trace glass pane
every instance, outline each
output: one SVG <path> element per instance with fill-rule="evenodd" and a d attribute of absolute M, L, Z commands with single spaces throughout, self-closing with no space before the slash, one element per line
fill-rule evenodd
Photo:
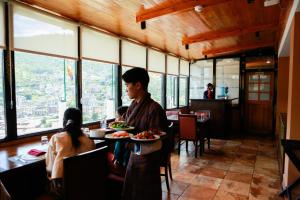
<path fill-rule="evenodd" d="M 254 75 L 250 75 L 249 77 L 249 81 L 252 82 L 257 82 L 259 78 L 260 77 L 256 74 Z"/>
<path fill-rule="evenodd" d="M 270 75 L 260 75 L 260 81 L 266 83 L 266 82 L 269 83 L 270 81 Z"/>
<path fill-rule="evenodd" d="M 270 99 L 270 94 L 268 93 L 260 93 L 260 100 L 265 101 L 269 101 Z"/>
<path fill-rule="evenodd" d="M 151 95 L 151 98 L 157 102 L 162 105 L 162 83 L 163 75 L 158 73 L 148 72 L 150 80 L 149 83 L 148 87 L 148 91 Z"/>
<path fill-rule="evenodd" d="M 0 139 L 2 139 L 6 136 L 5 129 L 5 123 L 6 125 L 4 114 L 4 97 L 3 88 L 3 73 L 2 73 L 0 75 Z M 4 72 L 3 71 L 3 51 L 4 50 L 0 49 L 0 68 L 1 72 Z"/>
<path fill-rule="evenodd" d="M 231 99 L 235 98 L 239 98 L 239 79 L 240 63 L 240 59 L 238 58 L 229 58 L 227 59 L 217 59 L 216 68 L 216 98 L 219 99 L 227 98 Z M 238 102 L 238 100 L 234 102 Z"/>
<path fill-rule="evenodd" d="M 248 93 L 248 100 L 258 100 L 258 93 Z"/>
<path fill-rule="evenodd" d="M 82 99 L 83 119 L 83 123 L 92 122 L 98 121 L 104 118 L 111 119 L 115 117 L 115 85 L 114 64 L 105 63 L 85 60 L 83 60 L 82 67 Z"/>
<path fill-rule="evenodd" d="M 176 108 L 178 106 L 177 103 L 177 98 L 178 94 L 177 90 L 178 86 L 178 77 L 176 76 L 171 75 L 167 75 L 167 81 L 166 85 L 167 89 L 166 94 L 167 108 Z"/>
<path fill-rule="evenodd" d="M 64 112 L 67 107 L 76 107 L 75 94 L 75 61 L 73 60 L 66 59 L 19 52 L 15 52 L 15 68 L 16 90 L 17 127 L 18 135 L 22 135 L 35 132 L 44 131 L 51 129 L 62 127 L 63 115 Z"/>
<path fill-rule="evenodd" d="M 270 85 L 268 84 L 261 84 L 260 87 L 260 91 L 263 92 L 269 92 L 270 90 Z"/>
<path fill-rule="evenodd" d="M 122 105 L 124 106 L 128 106 L 130 105 L 132 100 L 129 99 L 128 95 L 127 95 L 125 82 L 122 79 L 122 98 L 121 96 L 122 101 Z M 126 67 L 122 66 L 122 74 L 123 74 L 127 71 L 133 68 L 131 67 Z"/>
<path fill-rule="evenodd" d="M 253 92 L 257 92 L 258 90 L 258 84 L 249 84 L 248 88 L 249 86 L 249 91 Z"/>
<path fill-rule="evenodd" d="M 179 90 L 180 88 L 179 93 L 179 106 L 187 106 L 187 82 L 188 78 L 186 77 L 180 77 Z"/>
<path fill-rule="evenodd" d="M 204 61 L 199 61 L 193 64 L 191 64 L 190 81 L 190 98 L 193 99 L 203 99 L 203 94 L 206 89 L 206 85 L 213 82 L 213 60 L 202 60 Z"/>

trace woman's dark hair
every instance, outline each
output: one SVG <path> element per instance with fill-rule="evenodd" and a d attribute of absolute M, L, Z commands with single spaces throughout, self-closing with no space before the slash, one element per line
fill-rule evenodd
<path fill-rule="evenodd" d="M 117 113 L 121 116 L 122 116 L 127 112 L 128 108 L 128 106 L 121 106 L 117 108 Z"/>
<path fill-rule="evenodd" d="M 79 109 L 75 108 L 68 108 L 64 113 L 63 125 L 64 131 L 66 131 L 70 136 L 72 140 L 72 144 L 75 148 L 79 147 L 80 143 L 79 139 L 78 138 L 83 134 L 81 130 L 82 122 L 82 117 L 81 112 Z"/>
<path fill-rule="evenodd" d="M 122 75 L 122 79 L 127 83 L 131 83 L 136 84 L 134 83 L 140 82 L 144 90 L 147 91 L 149 81 L 149 77 L 148 73 L 145 69 L 136 67 L 138 68 L 134 68 L 127 71 Z"/>

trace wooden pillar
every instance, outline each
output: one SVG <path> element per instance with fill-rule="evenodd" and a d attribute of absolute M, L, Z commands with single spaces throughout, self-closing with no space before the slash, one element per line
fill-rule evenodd
<path fill-rule="evenodd" d="M 288 93 L 289 64 L 289 57 L 280 57 L 278 60 L 278 70 L 277 89 L 277 97 L 276 116 L 276 134 L 279 135 L 281 123 L 280 120 L 280 113 L 287 113 Z"/>
<path fill-rule="evenodd" d="M 290 58 L 289 71 L 288 94 L 288 98 L 287 121 L 287 128 L 286 139 L 293 139 L 300 140 L 300 102 L 300 78 L 299 80 L 300 74 L 300 36 L 299 38 L 300 32 L 300 12 L 296 12 L 291 26 L 290 45 Z M 283 179 L 284 185 L 289 184 L 299 177 L 300 175 L 295 167 L 289 160 L 286 155 L 285 164 L 285 170 Z"/>

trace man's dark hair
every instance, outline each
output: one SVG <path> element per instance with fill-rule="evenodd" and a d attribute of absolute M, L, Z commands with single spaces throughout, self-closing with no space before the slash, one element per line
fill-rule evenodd
<path fill-rule="evenodd" d="M 207 86 L 208 87 L 213 87 L 213 84 L 212 83 L 208 83 Z"/>
<path fill-rule="evenodd" d="M 147 91 L 149 81 L 149 77 L 148 73 L 145 69 L 141 68 L 134 68 L 127 71 L 122 75 L 122 79 L 127 83 L 131 83 L 136 84 L 134 83 L 140 82 L 144 90 Z"/>

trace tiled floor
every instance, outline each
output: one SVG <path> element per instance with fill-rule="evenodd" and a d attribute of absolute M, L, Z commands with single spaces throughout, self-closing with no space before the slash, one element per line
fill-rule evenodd
<path fill-rule="evenodd" d="M 278 197 L 280 190 L 280 181 L 277 158 L 276 148 L 271 139 L 249 139 L 221 140 L 211 139 L 211 148 L 209 151 L 206 144 L 205 155 L 194 159 L 194 145 L 190 141 L 188 154 L 185 149 L 185 145 L 182 145 L 180 156 L 175 152 L 172 156 L 173 180 L 170 184 L 170 192 L 167 191 L 166 185 L 164 180 L 162 181 L 163 199 L 180 200 L 265 200 L 270 200 L 283 199 Z"/>

